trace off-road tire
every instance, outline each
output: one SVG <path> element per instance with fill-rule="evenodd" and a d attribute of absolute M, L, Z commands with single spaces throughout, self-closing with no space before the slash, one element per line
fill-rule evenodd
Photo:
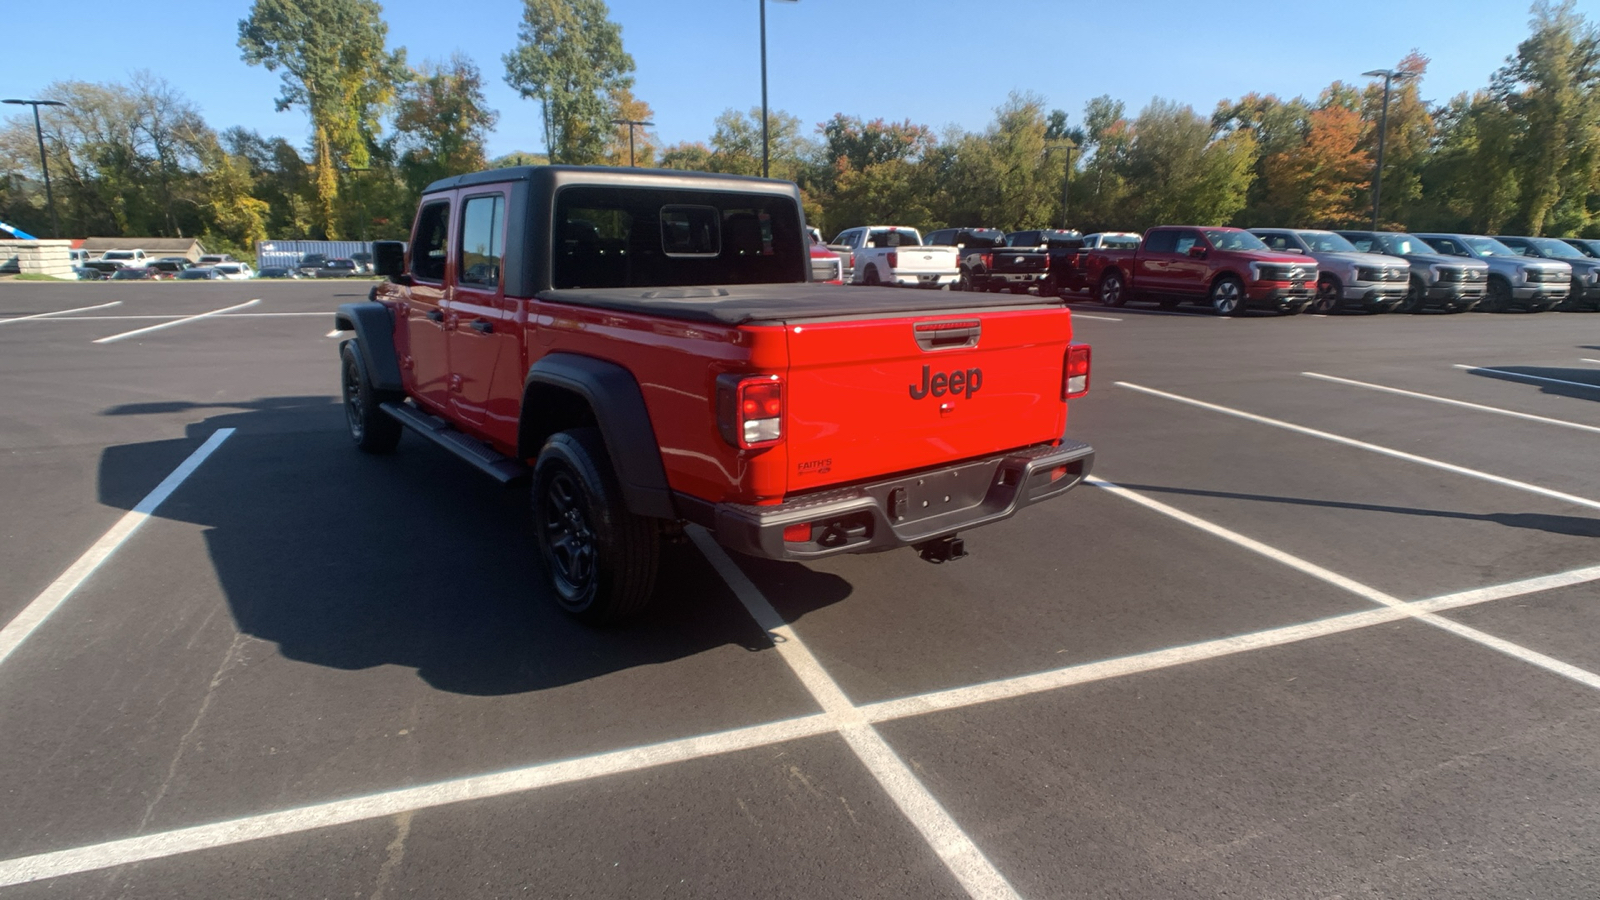
<path fill-rule="evenodd" d="M 659 522 L 628 511 L 598 428 L 586 427 L 557 433 L 548 439 L 538 455 L 531 481 L 531 502 L 534 528 L 541 560 L 558 607 L 589 625 L 609 625 L 641 612 L 653 595 L 660 550 Z"/>
<path fill-rule="evenodd" d="M 344 343 L 340 350 L 342 391 L 348 431 L 355 445 L 365 453 L 384 454 L 394 451 L 400 439 L 404 426 L 379 408 L 382 402 L 400 398 L 377 391 L 372 385 L 356 343 L 352 340 Z"/>

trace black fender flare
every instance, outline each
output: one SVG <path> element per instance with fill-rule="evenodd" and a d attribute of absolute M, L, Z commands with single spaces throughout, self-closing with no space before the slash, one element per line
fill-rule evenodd
<path fill-rule="evenodd" d="M 404 388 L 394 341 L 394 325 L 392 313 L 384 303 L 369 301 L 365 302 L 340 304 L 335 314 L 335 329 L 342 331 L 355 331 L 358 351 L 374 389 L 383 392 L 403 392 Z"/>
<path fill-rule="evenodd" d="M 576 394 L 586 402 L 598 425 L 628 509 L 635 514 L 664 519 L 678 518 L 656 438 L 641 389 L 632 373 L 617 363 L 572 353 L 555 352 L 538 359 L 530 368 L 524 384 L 523 418 L 539 413 L 526 402 L 531 392 L 542 386 Z M 542 429 L 529 429 L 525 420 L 520 441 L 541 443 Z M 518 447 L 519 458 L 530 459 L 539 454 L 539 445 Z"/>

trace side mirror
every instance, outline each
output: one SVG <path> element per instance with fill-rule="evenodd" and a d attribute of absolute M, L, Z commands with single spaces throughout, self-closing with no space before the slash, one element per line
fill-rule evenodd
<path fill-rule="evenodd" d="M 375 241 L 372 246 L 374 274 L 388 278 L 392 281 L 400 282 L 405 276 L 405 261 L 406 243 L 398 241 Z"/>
<path fill-rule="evenodd" d="M 1190 247 L 1187 254 L 1190 257 L 1196 259 L 1204 259 L 1207 255 L 1207 249 L 1201 245 L 1195 244 Z"/>

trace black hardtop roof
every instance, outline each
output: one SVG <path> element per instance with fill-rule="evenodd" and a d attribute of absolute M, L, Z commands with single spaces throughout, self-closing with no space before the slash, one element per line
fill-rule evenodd
<path fill-rule="evenodd" d="M 616 184 L 705 190 L 718 189 L 781 194 L 791 194 L 798 189 L 790 182 L 748 176 L 676 170 L 591 166 L 545 165 L 541 166 L 519 166 L 479 171 L 450 177 L 433 182 L 424 190 L 424 194 L 478 185 L 525 181 L 539 183 L 552 187 L 567 183 L 590 184 Z"/>

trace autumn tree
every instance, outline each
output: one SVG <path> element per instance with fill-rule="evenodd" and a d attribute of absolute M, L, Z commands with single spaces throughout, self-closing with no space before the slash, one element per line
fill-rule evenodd
<path fill-rule="evenodd" d="M 316 223 L 327 238 L 337 237 L 335 204 L 341 166 L 367 167 L 371 142 L 378 132 L 380 115 L 393 96 L 396 85 L 406 79 L 403 50 L 392 53 L 386 49 L 387 26 L 382 17 L 382 6 L 375 0 L 255 0 L 247 17 L 239 22 L 239 45 L 245 62 L 281 72 L 281 92 L 276 102 L 279 112 L 301 105 L 311 120 Z"/>
<path fill-rule="evenodd" d="M 610 118 L 611 124 L 602 160 L 606 165 L 652 167 L 656 164 L 658 138 L 646 126 L 614 124 L 619 121 L 634 122 L 651 122 L 654 118 L 654 112 L 648 103 L 635 97 L 630 88 L 623 87 L 614 92 L 611 98 Z"/>
<path fill-rule="evenodd" d="M 589 164 L 602 160 L 609 135 L 613 133 L 610 121 L 618 92 L 632 87 L 635 61 L 623 48 L 621 26 L 609 19 L 610 12 L 604 0 L 525 0 L 517 48 L 501 57 L 506 67 L 506 82 L 526 99 L 539 101 L 545 129 L 547 151 L 552 161 L 567 164 Z"/>
<path fill-rule="evenodd" d="M 1309 112 L 1304 140 L 1299 146 L 1275 152 L 1261 166 L 1264 206 L 1278 213 L 1277 221 L 1249 220 L 1254 224 L 1325 228 L 1347 227 L 1361 223 L 1373 160 L 1358 148 L 1363 134 L 1360 113 L 1336 103 Z"/>
<path fill-rule="evenodd" d="M 451 175 L 480 170 L 486 167 L 485 145 L 499 115 L 486 105 L 481 72 L 470 59 L 458 53 L 443 63 L 426 62 L 414 71 L 412 79 L 400 90 L 396 105 L 394 126 L 401 153 L 397 164 L 408 187 L 417 195 L 432 181 Z"/>

